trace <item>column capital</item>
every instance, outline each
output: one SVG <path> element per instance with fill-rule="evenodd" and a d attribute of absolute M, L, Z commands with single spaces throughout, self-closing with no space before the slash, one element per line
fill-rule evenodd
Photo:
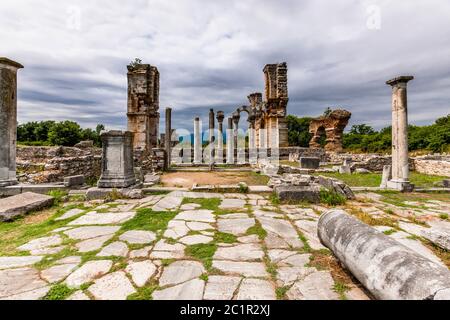
<path fill-rule="evenodd" d="M 387 81 L 386 84 L 388 85 L 395 86 L 402 83 L 406 84 L 410 81 L 415 79 L 414 78 L 413 76 L 401 76 L 397 77 Z"/>
<path fill-rule="evenodd" d="M 16 69 L 21 69 L 25 67 L 23 65 L 19 63 L 9 59 L 5 57 L 0 57 L 0 67 L 12 67 Z"/>
<path fill-rule="evenodd" d="M 216 116 L 217 120 L 219 123 L 223 123 L 224 119 L 225 119 L 225 115 L 223 111 L 218 111 Z"/>

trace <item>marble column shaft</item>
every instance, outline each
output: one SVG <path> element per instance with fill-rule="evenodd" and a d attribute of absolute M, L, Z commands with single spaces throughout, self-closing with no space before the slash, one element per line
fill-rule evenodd
<path fill-rule="evenodd" d="M 216 161 L 214 161 L 215 153 L 215 144 L 214 146 L 215 141 L 215 137 L 214 133 L 215 127 L 215 114 L 213 109 L 211 109 L 209 115 L 209 163 L 212 164 Z"/>
<path fill-rule="evenodd" d="M 170 108 L 166 108 L 166 114 L 165 121 L 166 125 L 165 130 L 165 148 L 167 156 L 167 161 L 166 168 L 169 168 L 171 164 L 171 160 L 172 140 L 172 120 L 171 122 L 172 114 L 172 109 Z"/>
<path fill-rule="evenodd" d="M 196 117 L 194 123 L 194 164 L 201 164 L 202 162 L 202 147 L 201 126 L 201 122 L 199 117 Z"/>
<path fill-rule="evenodd" d="M 228 118 L 227 140 L 227 164 L 234 164 L 234 139 L 233 122 L 233 118 Z"/>
<path fill-rule="evenodd" d="M 224 149 L 223 136 L 223 129 L 224 113 L 220 110 L 217 114 L 218 128 L 217 151 L 216 154 L 216 162 L 220 164 L 224 164 L 224 152 L 223 147 Z"/>

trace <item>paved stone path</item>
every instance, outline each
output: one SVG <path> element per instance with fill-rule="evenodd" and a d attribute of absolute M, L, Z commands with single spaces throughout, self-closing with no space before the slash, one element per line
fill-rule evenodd
<path fill-rule="evenodd" d="M 187 299 L 202 300 L 270 300 L 281 299 L 308 300 L 369 299 L 356 283 L 346 283 L 344 292 L 340 289 L 339 271 L 324 266 L 320 268 L 311 263 L 317 255 L 325 255 L 327 251 L 317 238 L 317 224 L 319 217 L 327 208 L 319 206 L 304 207 L 297 205 L 271 206 L 265 197 L 258 195 L 173 192 L 165 196 L 150 196 L 141 200 L 120 200 L 106 204 L 84 203 L 85 210 L 74 208 L 68 209 L 55 220 L 66 222 L 66 226 L 53 231 L 42 237 L 30 241 L 17 248 L 18 256 L 0 257 L 0 299 L 42 299 L 50 292 L 64 285 L 72 291 L 66 298 L 70 300 L 120 300 L 130 298 L 151 298 L 142 292 L 150 292 L 153 300 L 182 300 Z M 441 260 L 408 233 L 425 234 L 424 228 L 404 221 L 406 232 L 396 232 L 389 235 L 437 263 L 443 264 Z M 153 229 L 146 221 L 151 221 L 151 215 L 162 213 L 172 218 L 165 224 Z M 385 216 L 386 212 L 375 205 L 362 206 L 362 210 L 372 216 Z M 216 199 L 220 203 L 213 209 L 204 199 Z M 433 203 L 436 213 L 440 212 L 443 204 Z M 380 231 L 389 234 L 389 227 L 377 227 Z M 440 230 L 446 226 L 440 223 L 432 230 Z M 428 231 L 430 237 L 437 234 Z M 145 214 L 138 210 L 146 208 Z"/>

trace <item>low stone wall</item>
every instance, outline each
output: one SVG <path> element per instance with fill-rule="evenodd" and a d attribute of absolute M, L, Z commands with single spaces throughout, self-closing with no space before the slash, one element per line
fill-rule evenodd
<path fill-rule="evenodd" d="M 441 156 L 437 157 L 436 156 L 432 157 L 425 157 L 417 158 L 413 159 L 414 167 L 414 171 L 425 174 L 436 175 L 450 177 L 450 157 Z"/>
<path fill-rule="evenodd" d="M 33 184 L 40 183 L 45 183 L 62 182 L 66 176 L 83 175 L 87 179 L 100 177 L 101 168 L 101 148 L 89 148 L 83 149 L 71 147 L 17 147 L 17 168 L 18 178 L 20 182 Z"/>

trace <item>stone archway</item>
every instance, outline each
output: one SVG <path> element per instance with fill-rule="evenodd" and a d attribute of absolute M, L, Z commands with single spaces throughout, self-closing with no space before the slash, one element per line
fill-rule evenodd
<path fill-rule="evenodd" d="M 313 136 L 310 143 L 310 147 L 314 149 L 321 148 L 320 140 L 322 136 L 326 135 L 326 141 L 325 150 L 329 151 L 338 152 L 342 152 L 343 150 L 342 141 L 343 137 L 343 133 L 351 117 L 351 113 L 345 110 L 335 110 L 328 115 L 320 117 L 311 121 L 310 128 L 310 132 Z"/>

